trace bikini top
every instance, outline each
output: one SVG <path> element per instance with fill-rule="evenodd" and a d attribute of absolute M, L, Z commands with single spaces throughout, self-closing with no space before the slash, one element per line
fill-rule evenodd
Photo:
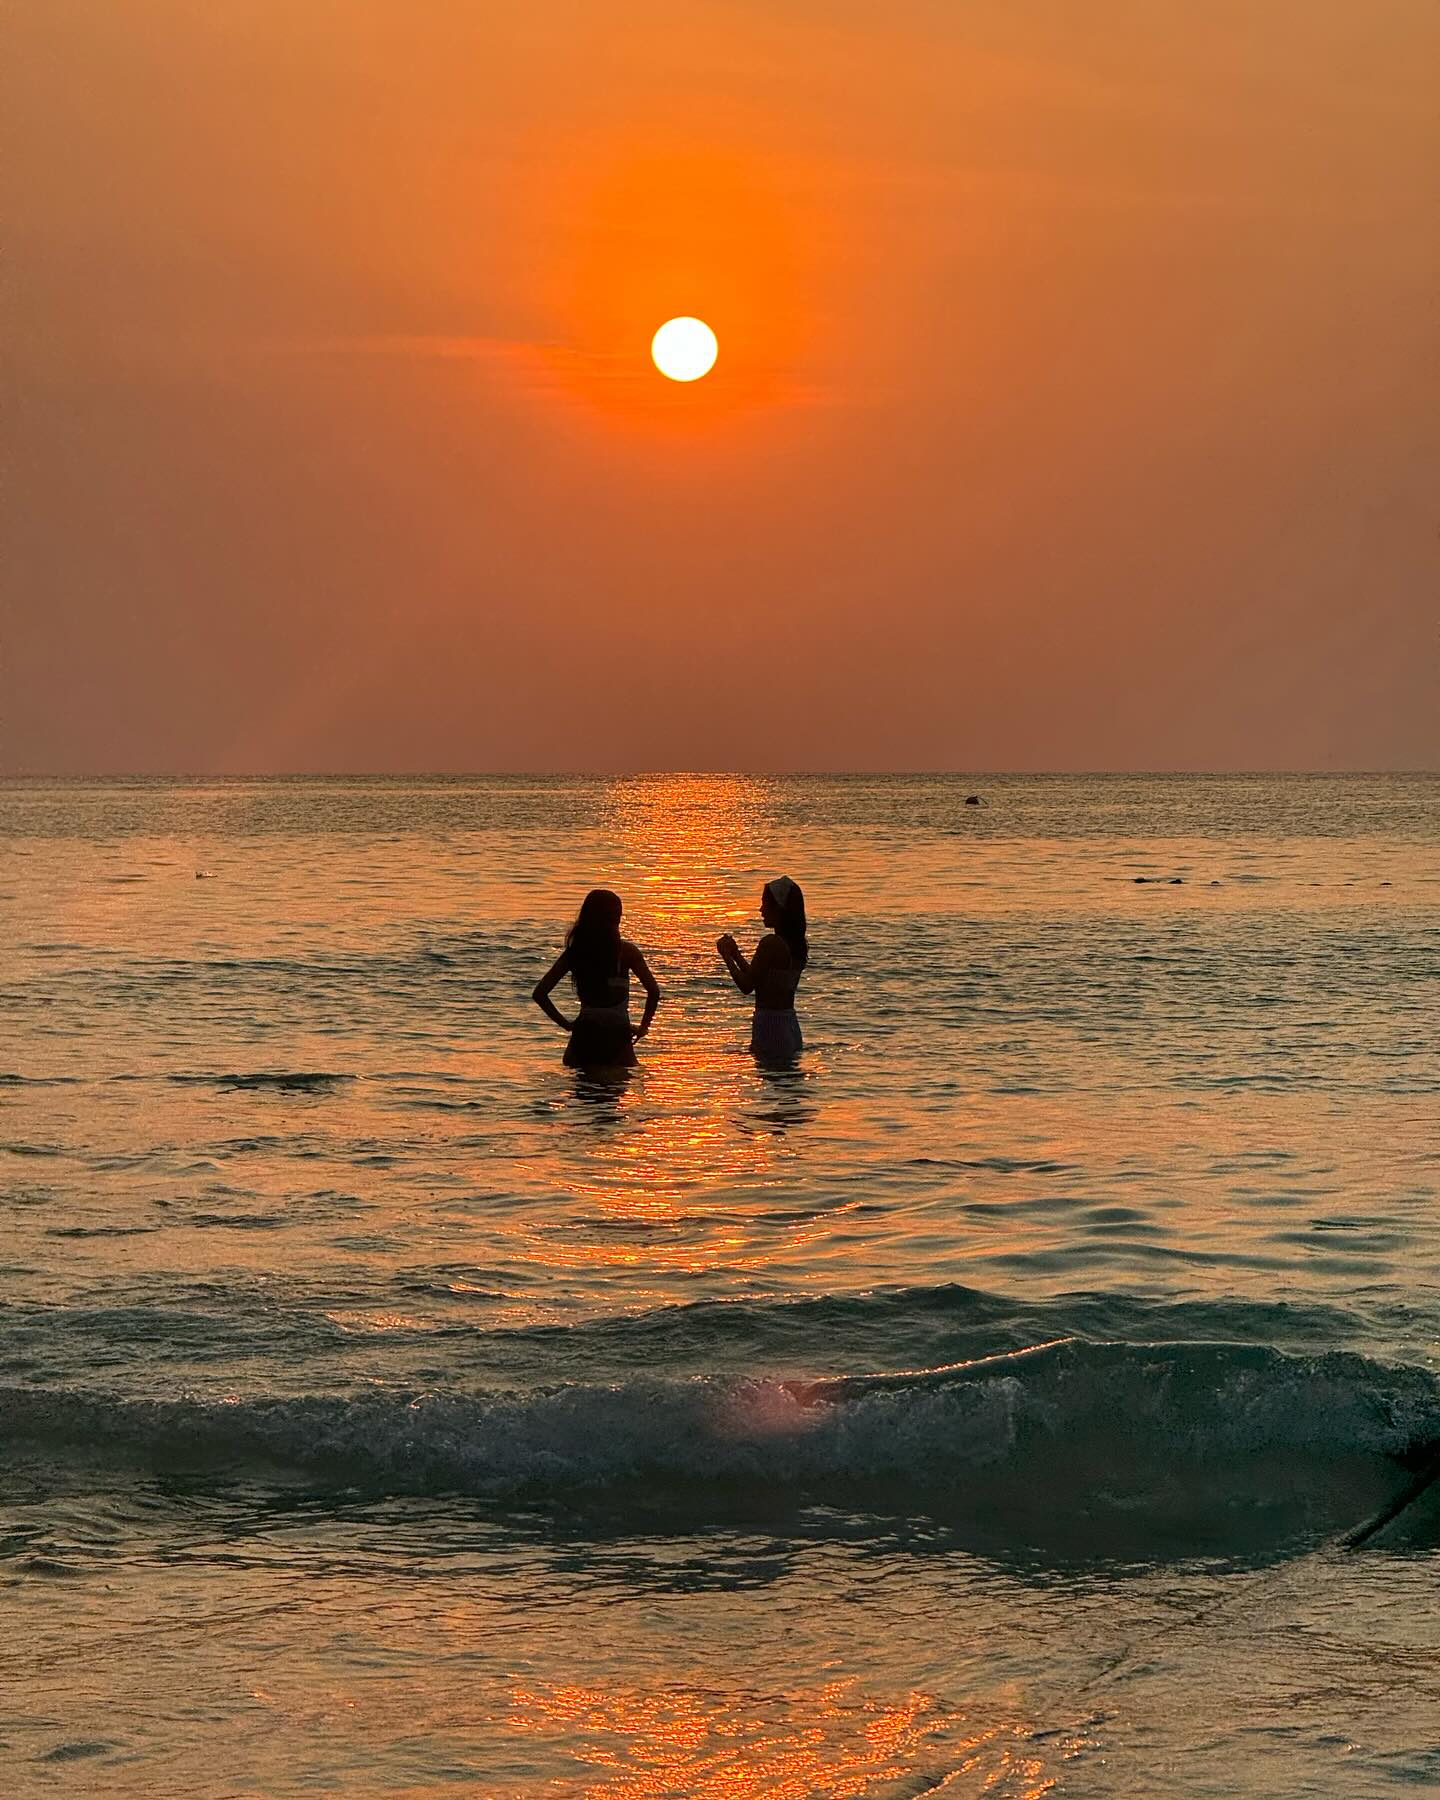
<path fill-rule="evenodd" d="M 803 973 L 803 966 L 797 965 L 793 959 L 787 966 L 768 969 L 764 973 L 761 981 L 756 988 L 756 1005 L 765 1009 L 772 1010 L 793 1007 L 795 995 Z"/>
<path fill-rule="evenodd" d="M 610 1008 L 628 1006 L 629 971 L 618 958 L 614 969 L 604 973 L 571 971 L 577 996 L 583 1006 Z"/>

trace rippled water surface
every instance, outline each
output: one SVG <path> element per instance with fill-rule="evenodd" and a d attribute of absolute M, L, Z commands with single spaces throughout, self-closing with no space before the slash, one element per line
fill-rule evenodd
<path fill-rule="evenodd" d="M 1382 1794 L 1440 1789 L 1440 1489 L 1427 1490 L 1353 1549 L 1343 1541 L 1422 1483 L 1440 1428 L 1440 781 L 1436 778 L 648 778 L 9 785 L 0 789 L 0 1620 L 0 1765 L 6 1793 L 670 1797 Z M 591 1083 L 560 1067 L 563 1040 L 527 999 L 585 888 L 614 885 L 666 996 L 630 1081 Z M 798 1067 L 757 1070 L 713 938 L 753 939 L 761 881 L 784 870 L 805 884 L 813 929 Z"/>

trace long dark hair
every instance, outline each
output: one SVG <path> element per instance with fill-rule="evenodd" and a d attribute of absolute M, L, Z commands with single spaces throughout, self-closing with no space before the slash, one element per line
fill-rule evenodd
<path fill-rule="evenodd" d="M 595 889 L 587 894 L 565 940 L 565 948 L 569 955 L 572 975 L 610 975 L 618 966 L 621 941 L 620 926 L 623 908 L 621 898 L 611 890 Z"/>
<path fill-rule="evenodd" d="M 796 968 L 803 968 L 808 960 L 807 923 L 803 892 L 798 883 L 783 877 L 779 879 L 783 900 L 776 891 L 776 883 L 767 883 L 762 900 L 766 897 L 770 899 L 776 916 L 774 930 L 786 943 Z"/>

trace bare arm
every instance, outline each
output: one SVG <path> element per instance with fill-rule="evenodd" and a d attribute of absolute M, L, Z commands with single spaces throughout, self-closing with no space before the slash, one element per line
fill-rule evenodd
<path fill-rule="evenodd" d="M 755 983 L 752 968 L 740 951 L 732 935 L 727 933 L 717 941 L 717 948 L 733 981 L 742 993 L 747 995 L 753 992 Z"/>
<path fill-rule="evenodd" d="M 641 952 L 635 945 L 627 943 L 622 950 L 625 966 L 633 973 L 643 986 L 646 998 L 641 1021 L 634 1031 L 634 1035 L 637 1040 L 644 1037 L 648 1031 L 661 997 L 661 991 Z"/>
<path fill-rule="evenodd" d="M 736 986 L 745 994 L 752 994 L 765 976 L 773 970 L 787 963 L 789 954 L 772 932 L 761 939 L 752 957 L 748 962 L 728 933 L 718 941 L 717 947 Z"/>
<path fill-rule="evenodd" d="M 570 968 L 568 951 L 563 951 L 549 970 L 536 985 L 532 993 L 532 999 L 552 1021 L 568 1032 L 573 1024 L 563 1016 L 550 998 L 551 992 Z"/>

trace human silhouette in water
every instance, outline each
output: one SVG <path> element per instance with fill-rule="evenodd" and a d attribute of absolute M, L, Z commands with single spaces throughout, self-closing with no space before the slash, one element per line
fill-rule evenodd
<path fill-rule="evenodd" d="M 558 958 L 534 989 L 532 997 L 549 1018 L 571 1034 L 563 1059 L 566 1066 L 591 1070 L 635 1065 L 634 1043 L 647 1034 L 660 998 L 660 989 L 639 948 L 621 937 L 622 900 L 611 890 L 597 889 L 587 894 Z M 549 996 L 566 973 L 570 974 L 580 1007 L 575 1019 L 566 1020 Z M 629 978 L 633 972 L 647 995 L 640 1024 L 632 1027 L 628 1008 Z"/>
<path fill-rule="evenodd" d="M 799 884 L 782 875 L 765 884 L 761 900 L 761 918 L 767 929 L 748 962 L 739 950 L 734 937 L 727 933 L 718 940 L 717 948 L 734 983 L 742 993 L 755 998 L 750 1048 L 755 1056 L 765 1062 L 786 1061 L 803 1049 L 803 1040 L 794 1004 L 796 991 L 808 958 L 804 896 Z"/>

